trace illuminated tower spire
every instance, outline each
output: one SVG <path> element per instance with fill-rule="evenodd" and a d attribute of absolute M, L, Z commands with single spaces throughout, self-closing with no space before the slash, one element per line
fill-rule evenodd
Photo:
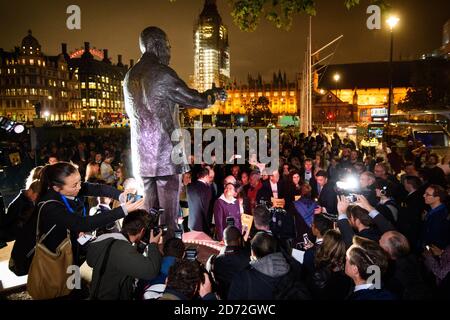
<path fill-rule="evenodd" d="M 222 20 L 217 8 L 216 0 L 205 0 L 203 9 L 194 27 L 194 84 L 197 90 L 204 91 L 211 88 L 213 83 L 218 87 L 222 87 L 229 82 L 230 74 L 230 62 L 228 38 L 228 31 Z"/>

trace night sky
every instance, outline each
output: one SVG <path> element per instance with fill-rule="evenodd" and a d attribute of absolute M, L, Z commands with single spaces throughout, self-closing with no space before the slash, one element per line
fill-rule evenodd
<path fill-rule="evenodd" d="M 188 80 L 188 76 L 193 73 L 193 25 L 203 6 L 204 0 L 178 0 L 174 3 L 164 0 L 126 0 L 44 0 L 22 1 L 0 0 L 0 46 L 6 50 L 12 50 L 14 46 L 19 46 L 28 29 L 32 29 L 34 36 L 40 41 L 44 54 L 54 55 L 60 53 L 60 43 L 66 42 L 70 52 L 83 46 L 84 40 L 99 49 L 107 48 L 115 64 L 118 54 L 122 54 L 124 63 L 128 64 L 130 59 L 138 59 L 140 55 L 138 44 L 139 33 L 146 27 L 152 25 L 159 26 L 168 34 L 172 48 L 172 60 L 171 65 L 183 79 Z M 302 67 L 306 45 L 307 23 L 308 19 L 305 14 L 296 16 L 293 26 L 289 32 L 284 31 L 263 20 L 256 31 L 252 33 L 241 32 L 233 23 L 230 14 L 230 9 L 226 0 L 218 0 L 219 11 L 225 24 L 229 27 L 231 66 L 231 76 L 239 81 L 245 81 L 248 73 L 256 75 L 259 71 L 264 78 L 271 79 L 272 73 L 279 70 L 285 71 L 291 80 Z M 370 30 L 366 29 L 366 9 L 370 2 L 366 0 L 361 0 L 361 4 L 349 11 L 345 7 L 342 0 L 317 0 L 317 15 L 313 19 L 313 47 L 317 49 L 341 34 L 345 35 L 330 63 L 344 63 L 388 60 L 389 52 L 389 34 L 384 23 L 386 17 L 382 18 L 384 30 Z M 450 18 L 450 0 L 402 0 L 390 2 L 401 19 L 395 34 L 395 50 L 394 59 L 408 60 L 418 58 L 421 54 L 431 52 L 442 45 L 442 29 L 446 20 Z M 82 30 L 68 30 L 66 26 L 66 7 L 74 3 L 81 7 L 82 19 Z"/>

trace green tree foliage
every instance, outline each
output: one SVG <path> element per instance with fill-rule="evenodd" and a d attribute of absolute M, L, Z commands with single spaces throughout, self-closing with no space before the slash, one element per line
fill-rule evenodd
<path fill-rule="evenodd" d="M 256 30 L 261 19 L 264 18 L 273 23 L 277 28 L 289 30 L 292 24 L 295 15 L 303 13 L 313 16 L 316 14 L 316 4 L 317 0 L 227 0 L 231 8 L 231 15 L 235 24 L 243 31 L 251 32 Z M 360 0 L 343 0 L 344 5 L 348 10 L 360 4 Z M 379 5 L 383 11 L 387 6 L 385 0 L 370 0 L 369 3 Z M 171 2 L 177 1 L 175 0 L 168 0 Z"/>
<path fill-rule="evenodd" d="M 246 102 L 244 105 L 250 124 L 256 125 L 258 121 L 262 119 L 266 121 L 271 121 L 272 117 L 272 113 L 269 107 L 270 103 L 269 98 L 262 96 L 257 99 L 253 98 Z"/>

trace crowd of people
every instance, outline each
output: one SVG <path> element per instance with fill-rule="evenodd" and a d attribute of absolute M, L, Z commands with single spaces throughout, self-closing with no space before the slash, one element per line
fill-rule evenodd
<path fill-rule="evenodd" d="M 280 164 L 277 170 L 268 171 L 253 159 L 243 164 L 191 164 L 191 170 L 183 175 L 180 193 L 180 211 L 177 221 L 180 232 L 198 231 L 224 244 L 222 251 L 202 264 L 179 237 L 166 239 L 157 222 L 151 221 L 154 213 L 143 210 L 143 199 L 135 201 L 127 196 L 136 191 L 129 188 L 132 181 L 127 136 L 88 136 L 49 143 L 37 153 L 20 151 L 23 158 L 22 166 L 28 171 L 25 186 L 9 206 L 5 218 L 1 222 L 0 237 L 3 242 L 15 241 L 9 268 L 19 275 L 27 274 L 32 258 L 26 255 L 33 248 L 36 237 L 37 211 L 41 216 L 39 227 L 41 234 L 48 234 L 43 243 L 54 252 L 70 231 L 74 264 L 79 265 L 85 262 L 94 269 L 89 293 L 83 296 L 78 290 L 72 290 L 71 298 L 188 300 L 197 299 L 248 300 L 311 300 L 397 300 L 444 299 L 450 297 L 450 217 L 447 206 L 450 171 L 449 161 L 410 141 L 401 149 L 394 144 L 380 143 L 378 148 L 360 148 L 350 139 L 342 139 L 336 134 L 330 137 L 321 132 L 311 132 L 307 135 L 284 132 L 281 136 Z M 78 239 L 87 235 L 90 241 L 82 245 Z M 253 223 L 249 226 L 243 215 L 251 216 Z"/>

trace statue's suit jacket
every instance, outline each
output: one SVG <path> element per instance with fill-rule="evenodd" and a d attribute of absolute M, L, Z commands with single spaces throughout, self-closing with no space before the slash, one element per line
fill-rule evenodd
<path fill-rule="evenodd" d="M 160 177 L 183 173 L 189 170 L 183 143 L 171 140 L 172 133 L 180 128 L 179 119 L 179 106 L 204 109 L 208 107 L 208 95 L 189 88 L 178 76 L 175 71 L 168 66 L 160 63 L 158 57 L 151 53 L 144 53 L 136 65 L 131 68 L 126 75 L 123 85 L 126 111 L 130 119 L 131 141 L 131 151 L 133 159 L 134 173 L 144 177 Z M 178 159 L 185 159 L 175 164 L 172 160 L 171 155 L 174 148 Z M 185 144 L 190 145 L 188 140 Z"/>

